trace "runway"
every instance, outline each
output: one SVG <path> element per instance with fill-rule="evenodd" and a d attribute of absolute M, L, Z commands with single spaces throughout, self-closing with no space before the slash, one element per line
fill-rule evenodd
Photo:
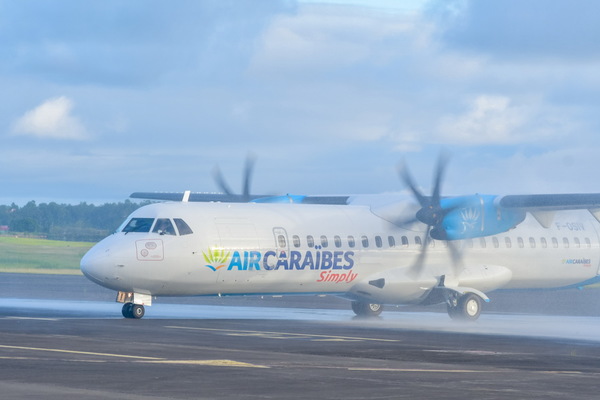
<path fill-rule="evenodd" d="M 579 309 L 575 316 L 514 313 L 495 309 L 488 310 L 476 324 L 457 324 L 441 312 L 391 311 L 374 320 L 355 319 L 344 300 L 329 297 L 257 298 L 208 298 L 158 299 L 142 320 L 127 320 L 120 317 L 120 306 L 113 302 L 114 294 L 87 282 L 84 277 L 1 274 L 0 279 L 0 392 L 3 398 L 88 399 L 112 398 L 129 399 L 277 399 L 281 398 L 358 399 L 437 398 L 452 399 L 477 398 L 481 399 L 520 398 L 537 399 L 598 398 L 598 380 L 600 376 L 600 324 L 596 314 L 600 298 L 598 291 L 573 292 L 563 295 Z M 504 305 L 524 303 L 535 309 L 535 295 L 508 293 Z"/>

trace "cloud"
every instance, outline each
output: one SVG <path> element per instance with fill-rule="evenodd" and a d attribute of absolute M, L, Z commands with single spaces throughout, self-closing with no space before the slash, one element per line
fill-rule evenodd
<path fill-rule="evenodd" d="M 64 96 L 49 99 L 35 108 L 27 112 L 15 122 L 12 132 L 16 135 L 34 136 L 42 138 L 73 140 L 80 140 L 88 138 L 88 134 L 85 128 L 78 118 L 72 115 L 73 102 Z"/>
<path fill-rule="evenodd" d="M 293 3 L 285 0 L 263 2 L 237 0 L 205 1 L 182 0 L 172 4 L 157 0 L 133 0 L 125 2 L 116 0 L 92 0 L 84 2 L 76 0 L 64 0 L 59 8 L 50 4 L 27 1 L 18 4 L 8 1 L 0 0 L 0 47 L 0 73 L 30 77 L 60 83 L 124 87 L 146 87 L 164 79 L 178 80 L 178 76 L 202 78 L 211 82 L 218 78 L 228 79 L 230 74 L 239 74 L 246 64 L 255 38 L 273 16 L 293 8 Z"/>
<path fill-rule="evenodd" d="M 521 140 L 517 135 L 517 130 L 525 123 L 527 116 L 527 110 L 512 104 L 510 98 L 503 96 L 480 95 L 474 99 L 468 111 L 460 115 L 454 116 L 448 116 L 442 119 L 440 129 L 442 136 L 448 140 L 470 144 L 506 144 Z"/>
<path fill-rule="evenodd" d="M 452 1 L 445 0 L 431 2 L 430 15 L 434 17 L 441 28 L 441 38 L 448 45 L 467 50 L 489 54 L 502 58 L 541 59 L 568 57 L 574 60 L 600 59 L 600 44 L 597 39 L 600 34 L 600 26 L 597 22 L 597 16 L 600 11 L 600 3 L 586 0 L 558 1 L 536 0 L 523 1 L 519 0 L 489 1 L 457 0 Z"/>
<path fill-rule="evenodd" d="M 511 145 L 533 143 L 543 143 L 550 139 L 558 140 L 562 138 L 567 139 L 581 127 L 572 120 L 574 119 L 565 108 L 560 108 L 545 104 L 539 100 L 529 98 L 516 101 L 509 96 L 495 95 L 480 95 L 471 100 L 467 110 L 461 113 L 442 116 L 438 128 L 438 137 L 442 142 L 447 143 L 470 146 L 485 145 Z"/>
<path fill-rule="evenodd" d="M 300 6 L 294 15 L 281 15 L 274 19 L 263 34 L 250 66 L 250 72 L 257 74 L 277 75 L 288 79 L 292 73 L 295 78 L 301 77 L 312 79 L 316 76 L 328 76 L 332 70 L 338 72 L 340 68 L 353 69 L 344 71 L 344 77 L 350 73 L 357 73 L 357 67 L 369 65 L 381 67 L 390 62 L 392 57 L 397 56 L 396 51 L 389 48 L 389 43 L 395 43 L 397 48 L 412 48 L 415 31 L 415 17 L 392 14 L 378 14 L 365 7 L 355 8 L 316 5 L 312 6 Z"/>

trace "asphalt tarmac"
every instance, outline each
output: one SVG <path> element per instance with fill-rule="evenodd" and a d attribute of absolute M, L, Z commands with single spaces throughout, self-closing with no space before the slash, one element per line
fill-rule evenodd
<path fill-rule="evenodd" d="M 450 320 L 441 309 L 403 308 L 389 310 L 376 319 L 355 319 L 346 301 L 332 297 L 246 298 L 183 298 L 157 299 L 142 320 L 123 319 L 112 292 L 99 287 L 78 276 L 0 274 L 0 398 L 13 399 L 161 399 L 399 399 L 403 398 L 482 399 L 596 399 L 600 397 L 600 321 L 598 317 L 600 290 L 549 292 L 509 292 L 497 294 L 478 322 L 464 325 Z"/>

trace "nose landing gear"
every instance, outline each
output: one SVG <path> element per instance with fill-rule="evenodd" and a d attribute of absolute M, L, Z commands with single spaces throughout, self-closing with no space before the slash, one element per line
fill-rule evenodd
<path fill-rule="evenodd" d="M 126 318 L 136 319 L 140 319 L 144 316 L 145 312 L 145 309 L 143 305 L 136 304 L 132 303 L 125 303 L 122 308 L 122 315 Z"/>
<path fill-rule="evenodd" d="M 122 313 L 123 317 L 133 319 L 140 319 L 144 316 L 145 312 L 144 305 L 150 306 L 152 302 L 152 296 L 147 294 L 142 294 L 131 292 L 118 292 L 116 301 L 124 304 L 122 308 Z"/>

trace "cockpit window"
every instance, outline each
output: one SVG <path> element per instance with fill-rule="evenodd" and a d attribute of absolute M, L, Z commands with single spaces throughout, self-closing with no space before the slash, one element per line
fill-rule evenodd
<path fill-rule="evenodd" d="M 176 233 L 172 223 L 169 219 L 163 218 L 159 218 L 161 219 L 157 219 L 157 221 L 154 227 L 153 232 L 153 233 L 157 233 L 161 235 L 176 235 Z"/>
<path fill-rule="evenodd" d="M 179 218 L 175 218 L 174 221 L 176 225 L 180 235 L 184 235 L 193 234 L 193 232 L 189 226 L 186 222 Z"/>
<path fill-rule="evenodd" d="M 121 232 L 129 233 L 127 232 L 149 232 L 154 220 L 153 218 L 132 218 L 126 225 Z"/>

